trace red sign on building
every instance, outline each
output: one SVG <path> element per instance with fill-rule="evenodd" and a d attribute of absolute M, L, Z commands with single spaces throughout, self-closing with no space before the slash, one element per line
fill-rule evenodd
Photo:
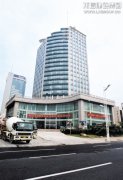
<path fill-rule="evenodd" d="M 91 116 L 91 118 L 100 119 L 105 119 L 105 115 L 103 114 L 92 113 L 88 112 L 87 115 L 90 119 Z"/>
<path fill-rule="evenodd" d="M 46 118 L 71 118 L 72 116 L 72 114 L 27 114 L 27 118 L 39 119 Z"/>

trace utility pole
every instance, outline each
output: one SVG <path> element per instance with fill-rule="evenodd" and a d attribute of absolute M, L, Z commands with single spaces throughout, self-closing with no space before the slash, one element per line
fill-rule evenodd
<path fill-rule="evenodd" d="M 105 118 L 106 124 L 106 132 L 107 142 L 110 142 L 110 138 L 109 129 L 109 123 L 107 115 L 107 101 L 104 105 Z M 106 88 L 104 88 L 104 95 L 106 101 L 106 93 L 107 89 L 111 86 L 109 83 L 109 86 L 108 84 Z"/>

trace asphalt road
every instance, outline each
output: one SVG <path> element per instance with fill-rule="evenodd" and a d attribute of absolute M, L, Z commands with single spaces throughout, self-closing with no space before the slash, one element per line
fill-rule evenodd
<path fill-rule="evenodd" d="M 38 179 L 57 180 L 111 180 L 118 180 L 123 179 L 123 142 L 114 142 L 116 143 L 92 144 L 88 144 L 68 146 L 55 146 L 45 147 L 23 148 L 0 148 L 0 180 L 22 180 L 27 179 L 34 180 Z"/>

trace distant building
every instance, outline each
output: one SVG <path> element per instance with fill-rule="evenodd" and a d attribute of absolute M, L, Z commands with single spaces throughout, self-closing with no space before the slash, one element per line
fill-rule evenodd
<path fill-rule="evenodd" d="M 9 72 L 8 76 L 6 80 L 6 83 L 4 92 L 2 105 L 1 110 L 1 114 L 5 113 L 6 112 L 5 107 L 7 102 L 12 96 L 17 95 L 21 97 L 24 97 L 25 91 L 26 82 L 26 78 L 23 76 L 14 74 L 10 72 Z"/>
<path fill-rule="evenodd" d="M 85 35 L 73 27 L 70 27 L 66 28 L 61 28 L 60 31 L 54 32 L 50 36 L 45 39 L 40 40 L 41 44 L 37 52 L 37 56 L 36 63 L 34 81 L 33 88 L 33 92 L 32 96 L 36 98 L 36 97 L 40 98 L 44 96 L 65 96 L 74 95 L 80 93 L 89 94 L 89 87 L 88 66 L 87 62 L 86 41 L 86 35 Z"/>
<path fill-rule="evenodd" d="M 121 108 L 120 113 L 121 121 L 123 124 L 123 103 L 121 103 Z"/>

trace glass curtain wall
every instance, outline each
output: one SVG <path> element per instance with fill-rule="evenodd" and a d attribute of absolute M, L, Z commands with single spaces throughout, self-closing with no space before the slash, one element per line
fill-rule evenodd
<path fill-rule="evenodd" d="M 112 123 L 112 115 L 111 108 L 110 106 L 106 106 L 106 111 L 105 113 L 105 108 L 104 104 L 99 104 L 88 101 L 84 102 L 84 113 L 85 119 L 86 119 L 88 124 L 91 125 L 100 124 L 105 123 L 105 116 L 107 116 L 110 123 L 111 121 Z"/>
<path fill-rule="evenodd" d="M 18 116 L 19 117 L 23 119 L 28 121 L 32 121 L 37 123 L 38 128 L 47 128 L 49 129 L 54 128 L 56 129 L 61 127 L 59 126 L 67 126 L 68 122 L 72 122 L 72 124 L 73 128 L 78 127 L 78 102 L 71 102 L 73 103 L 55 104 L 33 104 L 23 103 L 19 103 Z"/>

